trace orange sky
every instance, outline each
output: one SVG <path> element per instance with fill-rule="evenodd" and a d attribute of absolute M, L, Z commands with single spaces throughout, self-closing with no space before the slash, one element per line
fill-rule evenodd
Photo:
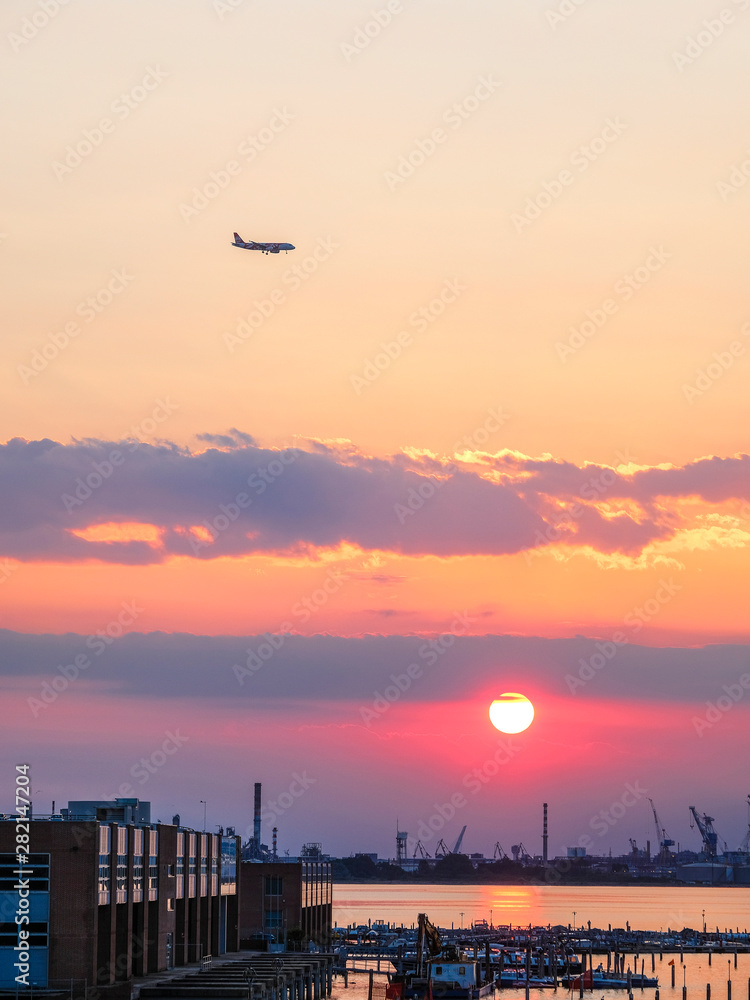
<path fill-rule="evenodd" d="M 0 260 L 5 278 L 0 397 L 0 626 L 23 634 L 92 634 L 113 624 L 123 631 L 239 636 L 295 631 L 302 635 L 440 635 L 464 614 L 466 634 L 613 637 L 653 647 L 745 643 L 750 494 L 747 447 L 750 322 L 746 281 L 750 187 L 743 180 L 747 14 L 737 0 L 723 35 L 697 57 L 683 57 L 708 11 L 678 2 L 579 5 L 559 21 L 554 0 L 478 0 L 468 5 L 402 3 L 387 25 L 372 26 L 372 4 L 278 0 L 191 4 L 178 0 L 131 0 L 126 6 L 79 0 L 42 17 L 38 3 L 7 0 L 0 12 L 6 150 L 0 169 L 6 204 L 0 223 Z M 306 456 L 216 540 L 205 529 L 253 473 L 294 449 Z M 234 230 L 245 239 L 292 241 L 293 253 L 266 256 L 229 247 Z M 114 450 L 123 459 L 84 500 L 65 500 Z M 404 510 L 413 489 L 434 491 L 424 505 Z"/>

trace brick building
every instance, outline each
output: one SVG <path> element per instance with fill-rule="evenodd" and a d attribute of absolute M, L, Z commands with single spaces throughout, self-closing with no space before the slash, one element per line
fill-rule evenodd
<path fill-rule="evenodd" d="M 325 861 L 300 860 L 295 862 L 269 861 L 242 861 L 239 867 L 240 907 L 240 940 L 243 947 L 261 940 L 289 944 L 311 942 L 324 945 L 330 942 L 332 929 L 332 879 L 330 863 Z"/>
<path fill-rule="evenodd" d="M 31 981 L 37 986 L 58 986 L 63 981 L 106 987 L 146 973 L 161 971 L 239 948 L 239 910 L 237 870 L 240 842 L 237 836 L 201 833 L 175 825 L 149 823 L 149 804 L 131 800 L 118 800 L 114 803 L 72 803 L 59 816 L 30 820 L 29 944 Z M 0 988 L 14 988 L 18 928 L 13 919 L 19 908 L 14 818 L 0 819 Z"/>

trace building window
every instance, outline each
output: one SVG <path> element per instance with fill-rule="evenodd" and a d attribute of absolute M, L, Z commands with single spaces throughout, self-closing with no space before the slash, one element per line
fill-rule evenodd
<path fill-rule="evenodd" d="M 158 898 L 158 876 L 159 872 L 157 855 L 149 855 L 149 900 L 153 901 Z"/>
<path fill-rule="evenodd" d="M 167 900 L 167 910 L 172 912 L 175 908 L 175 899 L 171 898 Z"/>
<path fill-rule="evenodd" d="M 49 892 L 49 855 L 43 854 L 30 854 L 28 862 L 28 874 L 23 876 L 30 879 L 29 887 L 32 891 Z M 16 872 L 18 865 L 16 854 L 0 854 L 0 892 L 17 893 L 16 887 L 19 876 Z"/>
<path fill-rule="evenodd" d="M 184 858 L 182 855 L 178 855 L 176 862 L 176 883 L 175 885 L 177 898 L 184 898 Z M 178 849 L 180 845 L 180 837 L 182 838 L 183 850 L 184 848 L 184 835 L 178 835 Z"/>
<path fill-rule="evenodd" d="M 143 898 L 143 882 L 144 876 L 143 855 L 134 855 L 133 870 L 133 902 L 141 902 Z M 142 848 L 142 839 L 141 846 Z"/>
<path fill-rule="evenodd" d="M 264 883 L 265 884 L 264 891 L 266 896 L 281 896 L 283 892 L 283 877 L 279 876 L 264 876 Z"/>
<path fill-rule="evenodd" d="M 127 888 L 128 884 L 127 855 L 117 855 L 116 881 L 116 903 L 123 903 L 127 902 Z"/>
<path fill-rule="evenodd" d="M 111 831 L 108 825 L 99 826 L 99 854 L 109 854 L 111 850 Z"/>
<path fill-rule="evenodd" d="M 28 944 L 32 947 L 47 948 L 49 940 L 48 926 L 47 922 L 31 922 L 23 929 L 29 932 Z M 13 922 L 0 923 L 0 948 L 16 949 L 18 943 L 18 926 Z"/>
<path fill-rule="evenodd" d="M 99 904 L 104 905 L 108 904 L 110 900 L 111 884 L 111 873 L 110 858 L 109 854 L 99 854 L 99 877 L 98 882 Z"/>
<path fill-rule="evenodd" d="M 224 836 L 221 841 L 221 872 L 220 876 L 221 884 L 221 895 L 236 894 L 237 862 L 237 851 L 236 838 L 233 836 Z"/>

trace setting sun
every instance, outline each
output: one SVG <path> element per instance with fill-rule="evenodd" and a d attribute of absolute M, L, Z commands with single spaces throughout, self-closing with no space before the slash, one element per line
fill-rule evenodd
<path fill-rule="evenodd" d="M 507 734 L 515 734 L 526 730 L 534 719 L 534 707 L 530 700 L 523 695 L 517 693 L 507 692 L 502 694 L 500 698 L 492 702 L 489 709 L 489 717 L 496 729 Z"/>

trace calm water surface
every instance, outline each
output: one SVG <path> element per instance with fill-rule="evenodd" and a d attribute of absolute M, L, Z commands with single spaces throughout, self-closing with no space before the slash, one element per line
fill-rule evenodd
<path fill-rule="evenodd" d="M 625 927 L 628 922 L 633 929 L 701 928 L 704 910 L 707 928 L 750 928 L 750 888 L 653 887 L 639 886 L 622 887 L 387 885 L 361 885 L 337 884 L 334 888 L 334 920 L 338 925 L 359 924 L 378 919 L 409 925 L 416 922 L 418 912 L 426 912 L 432 921 L 442 926 L 465 927 L 477 918 L 504 925 L 572 924 L 574 919 L 576 926 Z M 706 954 L 684 954 L 682 965 L 678 954 L 664 953 L 662 958 L 655 954 L 653 973 L 650 954 L 638 958 L 638 972 L 644 959 L 646 972 L 659 978 L 660 1000 L 682 1000 L 683 982 L 687 989 L 687 1000 L 706 1000 L 706 984 L 711 983 L 711 1000 L 728 1000 L 727 978 L 732 978 L 732 1000 L 750 1000 L 750 954 L 739 954 L 736 969 L 733 955 L 713 954 L 710 967 Z M 350 978 L 348 990 L 339 979 L 333 990 L 333 1000 L 368 1000 L 368 976 L 358 975 Z M 561 987 L 556 990 L 530 991 L 530 1000 L 571 1000 L 569 991 Z M 586 1000 L 627 1000 L 626 991 L 585 992 Z M 495 1000 L 521 1000 L 524 991 L 505 989 L 495 992 Z M 654 1000 L 654 990 L 635 991 L 633 1000 Z M 670 959 L 675 959 L 675 988 L 671 987 Z M 634 968 L 634 956 L 628 955 L 625 962 Z M 375 992 L 374 1000 L 380 1000 L 382 989 Z M 377 976 L 376 983 L 384 983 L 385 976 Z"/>
<path fill-rule="evenodd" d="M 334 922 L 339 925 L 367 923 L 371 919 L 410 925 L 416 922 L 418 912 L 426 912 L 433 922 L 444 927 L 466 927 L 476 920 L 484 919 L 493 924 L 519 926 L 556 924 L 599 927 L 626 927 L 646 930 L 702 928 L 704 919 L 708 929 L 750 928 L 750 887 L 633 886 L 545 886 L 336 884 L 334 888 Z"/>

